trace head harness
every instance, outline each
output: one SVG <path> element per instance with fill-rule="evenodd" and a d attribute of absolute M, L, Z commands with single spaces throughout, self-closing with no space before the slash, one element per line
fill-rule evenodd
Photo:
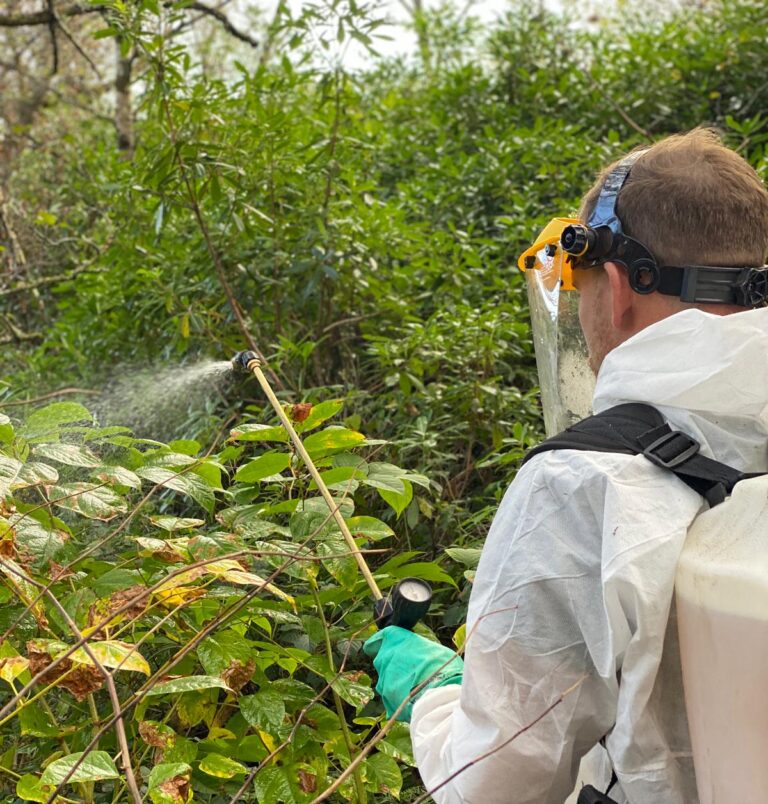
<path fill-rule="evenodd" d="M 649 149 L 644 149 L 628 155 L 611 171 L 605 180 L 594 208 L 586 224 L 573 223 L 563 228 L 559 246 L 568 256 L 573 269 L 592 267 L 610 261 L 619 263 L 627 267 L 630 287 L 639 294 L 660 293 L 679 297 L 684 302 L 699 303 L 724 303 L 748 307 L 763 306 L 768 299 L 768 266 L 727 267 L 723 266 L 659 266 L 655 258 L 646 246 L 625 234 L 616 209 L 620 192 L 626 181 L 634 164 Z"/>

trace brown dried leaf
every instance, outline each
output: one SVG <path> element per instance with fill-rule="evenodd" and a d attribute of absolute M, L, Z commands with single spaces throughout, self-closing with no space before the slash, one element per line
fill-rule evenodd
<path fill-rule="evenodd" d="M 221 672 L 221 677 L 234 692 L 239 692 L 250 680 L 255 670 L 256 664 L 254 659 L 249 659 L 246 664 L 234 659 L 227 668 Z"/>
<path fill-rule="evenodd" d="M 52 660 L 50 654 L 38 648 L 33 641 L 27 641 L 27 657 L 29 661 L 29 667 L 30 673 L 34 676 L 49 665 Z M 71 668 L 72 664 L 69 659 L 66 659 L 54 668 L 45 673 L 38 681 L 39 684 L 46 686 L 57 681 L 65 672 Z"/>
<path fill-rule="evenodd" d="M 136 585 L 116 592 L 108 598 L 108 614 L 112 614 L 130 602 L 131 606 L 123 612 L 126 619 L 133 620 L 141 616 L 146 610 L 148 603 L 149 597 L 146 593 L 146 588 L 140 585 Z"/>
<path fill-rule="evenodd" d="M 91 693 L 96 691 L 102 687 L 104 679 L 101 673 L 96 667 L 89 665 L 77 665 L 73 671 L 70 659 L 65 659 L 55 667 L 43 674 L 37 683 L 47 686 L 54 683 L 70 692 L 79 701 L 83 701 Z M 34 641 L 28 641 L 27 646 L 27 657 L 29 661 L 29 671 L 34 676 L 51 664 L 52 658 L 50 654 L 36 646 Z"/>
<path fill-rule="evenodd" d="M 159 789 L 169 797 L 174 803 L 185 804 L 189 800 L 191 791 L 190 792 L 189 780 L 187 777 L 179 775 L 167 780 L 159 785 Z"/>
<path fill-rule="evenodd" d="M 292 406 L 290 412 L 290 418 L 294 421 L 299 423 L 305 421 L 308 417 L 313 407 L 312 403 L 297 403 Z"/>
<path fill-rule="evenodd" d="M 143 740 L 149 745 L 157 748 L 164 749 L 172 746 L 175 742 L 174 736 L 169 733 L 163 733 L 157 728 L 157 724 L 144 721 L 139 724 L 139 733 Z"/>
<path fill-rule="evenodd" d="M 88 695 L 99 690 L 104 683 L 104 679 L 101 673 L 96 667 L 89 665 L 77 665 L 74 671 L 59 682 L 59 686 L 67 690 L 80 702 L 86 699 Z"/>
<path fill-rule="evenodd" d="M 133 621 L 143 615 L 147 608 L 149 598 L 144 586 L 136 585 L 116 592 L 109 597 L 98 601 L 90 607 L 88 618 L 88 626 L 93 626 L 103 621 L 127 604 L 132 604 L 120 615 L 119 619 L 110 620 L 109 627 L 113 626 L 119 621 Z"/>
<path fill-rule="evenodd" d="M 16 545 L 15 538 L 16 534 L 15 529 L 11 528 L 4 535 L 2 539 L 0 539 L 0 556 L 7 558 L 14 558 L 16 554 Z"/>
<path fill-rule="evenodd" d="M 306 793 L 312 793 L 316 792 L 317 786 L 317 776 L 303 769 L 299 769 L 298 773 L 299 779 L 299 785 L 302 791 Z"/>

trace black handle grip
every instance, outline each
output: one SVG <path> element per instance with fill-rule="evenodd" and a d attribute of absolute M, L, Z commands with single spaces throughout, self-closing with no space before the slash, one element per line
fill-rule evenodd
<path fill-rule="evenodd" d="M 410 630 L 425 616 L 429 609 L 431 603 L 432 591 L 430 585 L 421 579 L 411 578 L 405 578 L 397 583 L 393 588 L 388 598 L 376 601 L 374 608 L 374 617 L 380 629 L 390 625 L 395 625 Z"/>

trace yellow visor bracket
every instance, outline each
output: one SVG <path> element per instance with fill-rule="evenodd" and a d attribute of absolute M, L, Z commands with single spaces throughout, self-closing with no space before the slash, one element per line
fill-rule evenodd
<path fill-rule="evenodd" d="M 562 290 L 567 291 L 575 290 L 572 279 L 572 272 L 570 256 L 563 251 L 560 245 L 561 235 L 565 228 L 571 225 L 580 223 L 579 219 L 563 218 L 555 218 L 547 224 L 531 246 L 518 258 L 518 266 L 521 271 L 532 270 L 540 270 L 544 284 L 552 289 L 558 282 Z"/>

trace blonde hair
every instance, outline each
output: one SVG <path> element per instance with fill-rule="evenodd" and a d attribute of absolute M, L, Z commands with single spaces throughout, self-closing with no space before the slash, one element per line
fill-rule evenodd
<path fill-rule="evenodd" d="M 768 192 L 755 171 L 743 158 L 725 146 L 716 131 L 700 128 L 687 133 L 668 137 L 656 143 L 637 159 L 619 195 L 616 211 L 626 234 L 646 246 L 660 265 L 762 266 L 768 249 Z M 579 214 L 580 220 L 587 220 L 596 203 L 605 178 L 620 160 L 603 169 L 598 180 L 583 198 Z"/>

